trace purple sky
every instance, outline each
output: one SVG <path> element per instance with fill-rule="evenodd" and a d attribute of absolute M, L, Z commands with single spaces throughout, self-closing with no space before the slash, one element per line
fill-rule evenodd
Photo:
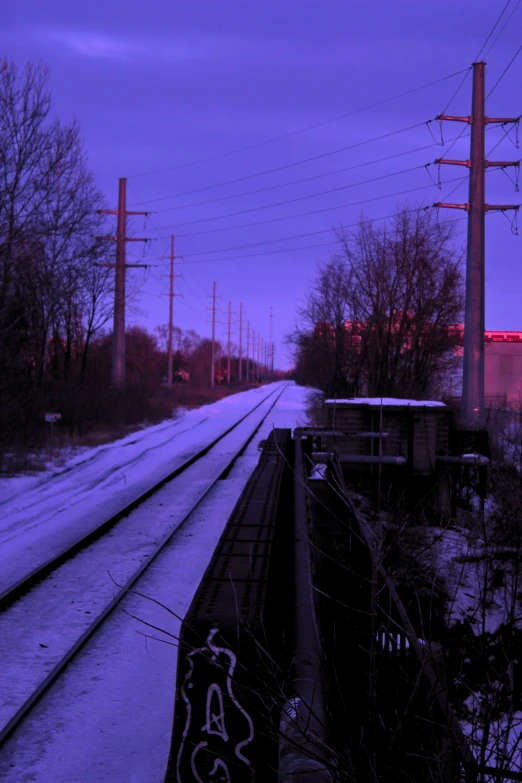
<path fill-rule="evenodd" d="M 277 366 L 288 367 L 288 352 L 280 340 L 293 326 L 298 304 L 320 260 L 329 257 L 330 226 L 355 223 L 362 211 L 375 219 L 390 214 L 397 203 L 466 202 L 467 183 L 448 182 L 466 173 L 459 167 L 442 166 L 443 191 L 433 186 L 424 165 L 445 154 L 424 125 L 368 144 L 226 186 L 208 187 L 307 159 L 431 119 L 443 111 L 464 76 L 452 78 L 370 110 L 248 150 L 198 163 L 193 162 L 253 145 L 338 117 L 469 67 L 505 4 L 474 0 L 426 2 L 373 0 L 249 0 L 136 0 L 75 3 L 68 0 L 18 0 L 4 7 L 0 35 L 1 54 L 18 63 L 41 60 L 49 65 L 56 112 L 64 122 L 77 118 L 96 179 L 112 207 L 116 206 L 118 177 L 128 177 L 128 208 L 155 210 L 144 231 L 142 218 L 129 219 L 129 234 L 159 238 L 147 246 L 146 258 L 154 267 L 127 273 L 141 283 L 140 313 L 127 319 L 151 328 L 168 320 L 167 277 L 170 233 L 177 234 L 176 249 L 185 259 L 176 282 L 175 317 L 176 325 L 210 335 L 210 293 L 215 279 L 221 311 L 217 336 L 226 339 L 226 312 L 231 299 L 236 331 L 240 300 L 253 328 L 268 339 L 271 305 Z M 490 214 L 486 221 L 486 328 L 522 330 L 520 241 L 502 214 Z M 513 0 L 486 47 L 486 95 L 521 45 L 522 8 Z M 486 115 L 512 117 L 522 113 L 520 54 L 487 101 Z M 488 173 L 486 202 L 516 204 L 522 200 L 503 172 Z M 470 76 L 446 111 L 465 116 L 471 112 L 471 81 Z M 521 156 L 508 139 L 496 148 L 492 160 L 516 160 Z M 450 158 L 468 158 L 470 141 L 463 139 L 452 148 Z M 338 171 L 431 144 L 428 148 L 353 170 Z M 465 126 L 448 122 L 443 125 L 444 140 L 453 139 Z M 504 135 L 499 126 L 486 132 L 487 151 Z M 142 245 L 130 243 L 127 260 L 142 261 Z M 351 185 L 414 167 L 418 169 L 370 183 Z M 376 197 L 375 202 L 325 210 Z M 457 226 L 464 243 L 466 220 Z M 439 140 L 438 123 L 431 124 L 432 131 Z M 403 196 L 392 194 L 428 186 Z M 271 187 L 260 194 L 236 195 Z M 452 211 L 449 217 L 464 217 L 464 213 Z M 305 182 L 297 180 L 327 174 Z"/>

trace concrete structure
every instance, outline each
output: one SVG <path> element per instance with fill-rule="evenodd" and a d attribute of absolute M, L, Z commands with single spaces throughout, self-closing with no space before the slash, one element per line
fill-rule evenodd
<path fill-rule="evenodd" d="M 325 400 L 327 419 L 325 434 L 315 441 L 324 451 L 336 451 L 351 485 L 368 488 L 377 500 L 382 496 L 393 497 L 400 503 L 405 499 L 411 505 L 428 503 L 434 512 L 451 516 L 451 469 L 440 460 L 460 460 L 451 454 L 453 427 L 453 417 L 450 409 L 440 402 L 389 398 L 354 398 L 343 400 Z"/>
<path fill-rule="evenodd" d="M 344 400 L 325 400 L 327 415 L 327 430 L 336 431 L 337 435 L 326 439 L 326 449 L 335 448 L 344 464 L 352 461 L 354 465 L 379 464 L 386 466 L 405 466 L 410 475 L 431 475 L 435 470 L 438 455 L 449 455 L 449 442 L 451 422 L 451 413 L 443 403 L 437 402 L 383 398 L 381 406 L 381 398 L 356 398 Z"/>

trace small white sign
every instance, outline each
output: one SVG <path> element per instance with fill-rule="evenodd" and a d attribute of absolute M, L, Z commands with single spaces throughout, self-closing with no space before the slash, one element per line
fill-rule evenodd
<path fill-rule="evenodd" d="M 53 422 L 57 421 L 62 418 L 60 413 L 46 413 L 45 416 L 45 421 L 48 422 Z"/>

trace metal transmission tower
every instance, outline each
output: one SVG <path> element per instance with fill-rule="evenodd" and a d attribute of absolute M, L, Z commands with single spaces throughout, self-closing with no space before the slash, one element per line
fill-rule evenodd
<path fill-rule="evenodd" d="M 250 321 L 247 321 L 247 329 L 246 352 L 246 370 L 245 377 L 247 385 L 249 381 L 249 354 L 250 332 Z"/>
<path fill-rule="evenodd" d="M 270 310 L 270 318 L 269 341 L 269 347 L 271 353 L 272 341 L 272 324 L 273 312 L 273 308 L 271 305 Z M 269 360 L 270 378 L 273 378 L 273 357 L 270 357 L 269 353 Z"/>
<path fill-rule="evenodd" d="M 462 422 L 467 428 L 478 428 L 484 425 L 484 353 L 485 305 L 485 212 L 493 210 L 503 211 L 513 209 L 518 210 L 521 205 L 489 205 L 485 203 L 485 168 L 495 166 L 500 167 L 519 166 L 520 162 L 503 161 L 495 162 L 485 160 L 485 125 L 493 123 L 507 124 L 519 122 L 519 118 L 491 118 L 485 116 L 485 62 L 473 63 L 473 82 L 472 115 L 464 117 L 441 114 L 436 119 L 469 123 L 471 127 L 470 160 L 437 159 L 434 163 L 466 166 L 470 169 L 469 186 L 469 201 L 465 204 L 458 204 L 437 202 L 432 206 L 467 210 L 468 216 L 464 340 L 463 383 L 461 412 Z"/>
<path fill-rule="evenodd" d="M 148 212 L 126 210 L 126 178 L 119 178 L 118 210 L 97 210 L 98 214 L 112 214 L 117 216 L 117 231 L 116 236 L 96 237 L 100 240 L 116 242 L 116 264 L 98 264 L 98 266 L 115 267 L 114 325 L 113 330 L 111 386 L 124 390 L 125 384 L 125 273 L 127 268 L 136 267 L 147 268 L 148 264 L 127 264 L 125 252 L 127 242 L 146 242 L 151 240 L 144 238 L 126 237 L 126 218 L 130 215 L 141 215 L 148 216 Z"/>
<path fill-rule="evenodd" d="M 228 330 L 227 353 L 227 384 L 230 385 L 231 379 L 231 360 L 230 356 L 231 348 L 231 303 L 229 300 L 228 307 Z"/>
<path fill-rule="evenodd" d="M 167 381 L 169 388 L 172 384 L 173 344 L 173 313 L 174 291 L 174 250 L 175 238 L 172 234 L 171 239 L 170 270 L 169 281 L 169 315 L 168 338 L 168 362 Z"/>
<path fill-rule="evenodd" d="M 257 356 L 257 332 L 253 330 L 252 335 L 252 380 L 256 383 L 258 375 Z"/>
<path fill-rule="evenodd" d="M 211 387 L 213 390 L 215 383 L 215 368 L 214 364 L 215 362 L 215 326 L 216 304 L 216 282 L 213 283 L 212 306 L 212 330 L 211 353 Z"/>
<path fill-rule="evenodd" d="M 243 322 L 243 306 L 241 301 L 240 306 L 240 310 L 239 333 L 239 354 L 238 375 L 238 379 L 241 384 L 242 380 L 242 344 Z"/>

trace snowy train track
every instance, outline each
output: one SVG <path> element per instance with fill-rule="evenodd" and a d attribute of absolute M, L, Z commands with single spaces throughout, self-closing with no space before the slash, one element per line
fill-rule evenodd
<path fill-rule="evenodd" d="M 223 432 L 155 483 L 101 523 L 97 525 L 42 563 L 38 565 L 0 593 L 0 612 L 5 610 L 33 587 L 59 567 L 108 532 L 125 517 L 154 495 L 161 487 L 181 475 L 194 464 L 200 460 L 247 419 L 278 391 L 275 389 Z"/>
<path fill-rule="evenodd" d="M 0 707 L 0 745 L 4 743 L 21 724 L 34 706 L 143 574 L 156 557 L 176 536 L 181 528 L 220 480 L 226 476 L 251 442 L 286 389 L 278 386 L 218 437 L 117 513 L 4 592 L 0 628 L 3 691 Z M 172 504 L 173 492 L 176 498 L 175 508 Z"/>

